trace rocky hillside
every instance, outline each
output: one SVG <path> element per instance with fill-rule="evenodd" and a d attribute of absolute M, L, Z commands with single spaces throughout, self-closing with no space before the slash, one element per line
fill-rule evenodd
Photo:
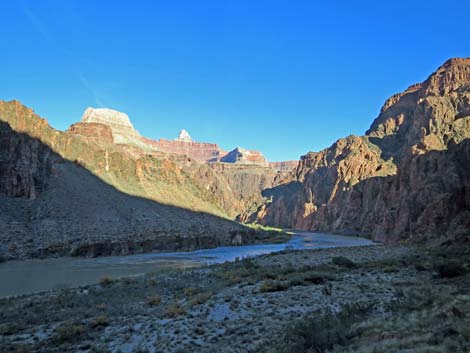
<path fill-rule="evenodd" d="M 211 167 L 191 160 L 186 157 L 146 152 L 134 146 L 114 144 L 113 128 L 101 122 L 81 123 L 73 125 L 66 133 L 55 130 L 43 119 L 17 101 L 0 103 L 0 255 L 12 258 L 64 255 L 89 255 L 124 254 L 142 251 L 188 249 L 216 246 L 222 244 L 239 244 L 256 240 L 259 235 L 237 223 L 191 209 L 204 208 L 223 213 L 223 208 L 235 203 L 222 176 L 214 172 Z M 169 203 L 187 205 L 186 209 L 169 205 Z M 166 202 L 154 202 L 161 198 Z"/>
<path fill-rule="evenodd" d="M 292 228 L 369 235 L 379 240 L 394 241 L 403 238 L 420 239 L 425 236 L 432 239 L 468 236 L 470 227 L 470 163 L 469 146 L 470 130 L 470 59 L 450 59 L 424 82 L 413 86 L 387 100 L 366 135 L 361 137 L 351 136 L 339 140 L 330 147 L 320 152 L 305 155 L 287 183 L 263 192 L 268 201 L 248 218 L 253 221 Z"/>

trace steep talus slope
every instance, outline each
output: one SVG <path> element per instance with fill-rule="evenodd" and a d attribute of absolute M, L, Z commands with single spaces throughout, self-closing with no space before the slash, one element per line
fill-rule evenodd
<path fill-rule="evenodd" d="M 196 198 L 197 186 L 177 184 L 186 182 L 187 175 L 170 160 L 144 154 L 139 150 L 130 150 L 121 146 L 104 144 L 101 140 L 94 141 L 73 133 L 62 133 L 51 128 L 46 121 L 18 102 L 0 102 L 0 230 L 0 255 L 15 258 L 60 255 L 92 255 L 119 254 L 155 250 L 190 249 L 228 244 L 238 244 L 255 240 L 257 234 L 237 223 L 206 214 L 160 204 L 146 198 L 147 189 L 145 183 L 148 178 L 154 178 L 162 183 L 170 179 L 162 188 L 168 188 L 174 183 L 174 190 L 184 189 L 177 196 L 193 187 L 193 194 L 187 196 Z M 211 173 L 210 167 L 198 164 L 199 169 L 189 166 L 193 173 Z M 98 134 L 107 134 L 104 127 Z"/>
<path fill-rule="evenodd" d="M 303 229 L 370 235 L 377 239 L 394 241 L 400 238 L 428 239 L 448 238 L 452 232 L 469 235 L 468 218 L 469 203 L 468 174 L 470 163 L 468 156 L 468 139 L 470 135 L 470 59 L 450 59 L 423 83 L 412 86 L 402 93 L 392 96 L 384 105 L 380 113 L 365 136 L 340 139 L 333 146 L 318 153 L 310 153 L 302 157 L 300 164 L 293 174 L 291 183 L 263 192 L 270 199 L 253 214 L 249 219 L 263 223 Z"/>

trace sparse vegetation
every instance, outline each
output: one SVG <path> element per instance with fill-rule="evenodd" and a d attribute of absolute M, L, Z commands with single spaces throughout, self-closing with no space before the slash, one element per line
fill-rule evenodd
<path fill-rule="evenodd" d="M 325 312 L 317 311 L 295 322 L 287 327 L 285 332 L 277 343 L 261 350 L 264 352 L 289 353 L 297 353 L 316 352 L 321 353 L 326 352 L 338 345 L 342 345 L 346 343 L 350 335 L 355 324 L 362 321 L 372 311 L 373 307 L 368 304 L 355 304 L 345 306 L 338 314 L 330 310 Z"/>
<path fill-rule="evenodd" d="M 201 292 L 195 295 L 189 299 L 189 302 L 191 306 L 199 305 L 204 303 L 212 297 L 213 293 L 211 291 L 207 291 L 205 292 Z"/>
<path fill-rule="evenodd" d="M 108 317 L 104 315 L 101 315 L 96 317 L 90 322 L 90 326 L 93 328 L 98 328 L 108 326 L 109 322 L 109 321 Z"/>
<path fill-rule="evenodd" d="M 466 269 L 470 254 L 463 249 L 418 249 L 403 247 L 387 247 L 385 252 L 377 247 L 312 251 L 290 251 L 197 269 L 159 271 L 129 280 L 122 278 L 105 284 L 22 297 L 0 299 L 0 345 L 12 351 L 19 344 L 28 345 L 26 349 L 33 352 L 52 351 L 106 351 L 110 344 L 124 344 L 140 337 L 146 342 L 157 342 L 163 351 L 182 351 L 223 350 L 228 344 L 239 349 L 250 349 L 254 352 L 332 352 L 386 353 L 401 351 L 432 352 L 462 352 L 468 349 L 468 332 L 470 313 L 468 292 L 470 277 L 467 271 L 455 278 L 438 276 L 437 264 L 457 263 Z M 153 343 L 134 348 L 152 351 Z M 195 341 L 199 345 L 184 346 L 184 339 Z M 347 258 L 354 262 L 353 268 L 345 260 L 338 261 L 333 258 Z M 46 338 L 34 340 L 35 332 L 39 332 Z"/>
<path fill-rule="evenodd" d="M 353 261 L 346 257 L 342 256 L 332 257 L 332 263 L 338 266 L 342 267 L 351 268 L 355 267 L 355 263 Z"/>
<path fill-rule="evenodd" d="M 183 315 L 187 312 L 186 311 L 179 303 L 171 303 L 167 308 L 165 314 L 166 317 L 173 318 Z"/>
<path fill-rule="evenodd" d="M 106 276 L 101 278 L 99 284 L 105 287 L 110 286 L 114 283 L 116 282 L 116 280 L 108 276 Z"/>
<path fill-rule="evenodd" d="M 54 337 L 55 341 L 60 342 L 66 342 L 78 340 L 82 336 L 87 332 L 85 325 L 81 324 L 71 323 L 64 323 L 56 328 Z"/>
<path fill-rule="evenodd" d="M 465 268 L 462 264 L 457 261 L 453 260 L 452 260 L 445 263 L 440 263 L 435 266 L 435 269 L 441 278 L 452 278 L 464 275 L 466 273 L 466 269 Z"/>
<path fill-rule="evenodd" d="M 158 306 L 161 302 L 162 301 L 161 297 L 157 295 L 155 295 L 147 297 L 146 301 L 149 306 Z"/>
<path fill-rule="evenodd" d="M 260 292 L 270 292 L 283 291 L 289 288 L 289 283 L 285 282 L 269 280 L 264 280 L 260 287 Z"/>

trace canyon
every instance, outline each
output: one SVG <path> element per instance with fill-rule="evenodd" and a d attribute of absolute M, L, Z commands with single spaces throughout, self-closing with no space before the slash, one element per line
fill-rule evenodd
<path fill-rule="evenodd" d="M 184 250 L 215 247 L 221 245 L 237 245 L 270 239 L 272 234 L 246 227 L 229 219 L 225 210 L 236 210 L 253 201 L 253 194 L 247 194 L 237 179 L 228 184 L 222 170 L 218 170 L 183 155 L 169 154 L 147 148 L 125 116 L 108 110 L 103 118 L 87 111 L 85 115 L 87 121 L 74 124 L 65 132 L 53 129 L 48 123 L 18 101 L 0 102 L 0 232 L 1 236 L 0 255 L 7 259 L 72 255 L 77 256 L 119 255 L 138 252 Z M 262 167 L 256 166 L 255 170 L 244 171 L 247 180 L 258 183 L 265 177 Z M 270 180 L 268 186 L 274 185 Z"/>
<path fill-rule="evenodd" d="M 250 223 L 303 230 L 363 235 L 385 242 L 408 240 L 423 242 L 469 241 L 470 223 L 470 59 L 449 59 L 425 81 L 389 98 L 364 136 L 349 136 L 338 140 L 330 147 L 318 152 L 309 152 L 296 161 L 270 162 L 259 152 L 239 147 L 227 152 L 214 143 L 194 141 L 185 129 L 173 140 L 146 138 L 137 131 L 126 114 L 109 109 L 87 108 L 79 122 L 73 124 L 64 132 L 56 130 L 29 108 L 17 101 L 0 101 L 0 223 L 2 238 L 0 255 L 9 258 L 67 255 L 91 256 L 161 250 L 191 249 L 249 242 L 263 237 L 260 233 L 239 223 Z"/>

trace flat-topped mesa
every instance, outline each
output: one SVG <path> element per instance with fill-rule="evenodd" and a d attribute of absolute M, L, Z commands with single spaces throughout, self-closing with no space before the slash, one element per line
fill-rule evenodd
<path fill-rule="evenodd" d="M 264 166 L 269 166 L 269 164 L 265 157 L 258 151 L 250 150 L 245 149 L 240 147 L 238 147 L 228 153 L 219 160 L 222 162 L 228 163 L 249 164 L 254 164 Z"/>
<path fill-rule="evenodd" d="M 127 114 L 115 110 L 102 108 L 93 108 L 89 107 L 84 113 L 81 120 L 82 123 L 99 123 L 110 127 L 113 135 L 114 143 L 119 144 L 134 144 L 139 142 L 140 136 L 139 132 L 134 128 Z"/>
<path fill-rule="evenodd" d="M 193 142 L 193 140 L 189 134 L 185 129 L 182 129 L 179 134 L 175 141 L 186 142 Z"/>

